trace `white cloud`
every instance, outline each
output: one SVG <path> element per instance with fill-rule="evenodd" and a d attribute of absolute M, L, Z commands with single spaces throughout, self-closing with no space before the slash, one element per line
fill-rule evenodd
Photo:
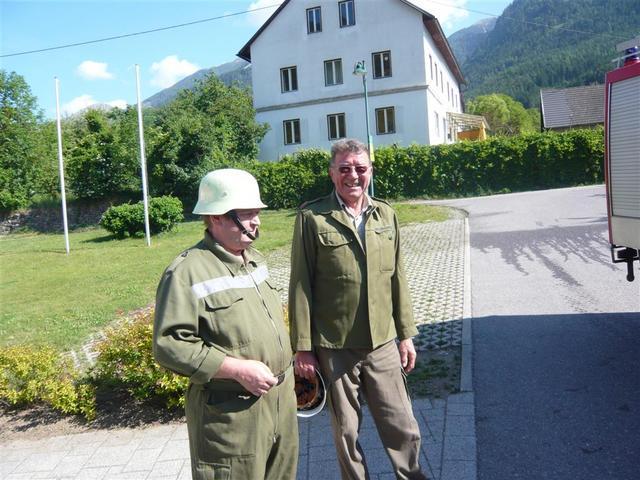
<path fill-rule="evenodd" d="M 445 30 L 460 20 L 468 17 L 470 13 L 466 10 L 462 10 L 467 6 L 467 0 L 440 0 L 436 1 L 424 0 L 412 0 L 413 3 L 423 9 L 435 16 Z"/>
<path fill-rule="evenodd" d="M 128 105 L 128 104 L 125 100 L 121 99 L 117 99 L 112 101 L 104 102 L 108 105 L 112 107 L 118 108 L 122 110 L 126 109 Z"/>
<path fill-rule="evenodd" d="M 247 14 L 247 21 L 252 25 L 256 27 L 260 27 L 273 13 L 283 0 L 256 0 L 250 4 L 247 10 L 262 9 L 251 13 Z M 263 8 L 265 7 L 269 7 L 273 5 L 273 8 Z"/>
<path fill-rule="evenodd" d="M 124 109 L 128 106 L 126 100 L 119 99 L 103 102 L 96 100 L 89 94 L 83 94 L 62 105 L 61 110 L 63 115 L 71 115 L 89 107 L 95 105 L 106 105 L 117 108 Z"/>
<path fill-rule="evenodd" d="M 158 87 L 165 88 L 171 86 L 181 79 L 199 70 L 200 68 L 197 64 L 193 64 L 186 60 L 181 60 L 175 55 L 171 55 L 166 57 L 159 62 L 154 62 L 150 69 L 153 75 L 150 81 L 151 84 Z"/>
<path fill-rule="evenodd" d="M 105 79 L 111 79 L 115 76 L 107 70 L 108 66 L 107 63 L 98 62 L 87 60 L 81 63 L 76 69 L 76 73 L 81 77 L 88 80 Z"/>

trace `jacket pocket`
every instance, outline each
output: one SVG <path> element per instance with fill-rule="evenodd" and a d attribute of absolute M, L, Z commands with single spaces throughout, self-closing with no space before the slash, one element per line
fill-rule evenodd
<path fill-rule="evenodd" d="M 260 399 L 248 393 L 242 393 L 226 391 L 210 391 L 206 403 L 203 407 L 201 422 L 203 434 L 201 440 L 200 449 L 209 461 L 223 458 L 247 456 L 253 456 L 256 452 L 256 439 L 260 438 L 258 428 L 260 424 Z"/>
<path fill-rule="evenodd" d="M 318 232 L 318 237 L 321 245 L 328 247 L 339 247 L 350 243 L 354 240 L 341 232 L 337 231 L 325 231 L 323 232 Z"/>
<path fill-rule="evenodd" d="M 327 280 L 345 278 L 351 277 L 356 267 L 355 262 L 355 255 L 353 251 L 353 244 L 355 240 L 353 237 L 336 230 L 318 232 L 318 239 L 317 266 L 320 277 Z"/>
<path fill-rule="evenodd" d="M 204 303 L 206 315 L 211 332 L 211 339 L 205 338 L 208 341 L 227 350 L 237 350 L 251 343 L 253 328 L 250 323 L 251 315 L 249 315 L 243 310 L 247 307 L 245 299 L 237 293 L 226 292 L 223 294 L 215 294 L 204 298 Z M 203 339 L 206 332 L 202 332 Z"/>
<path fill-rule="evenodd" d="M 376 245 L 380 261 L 380 271 L 385 272 L 390 272 L 394 271 L 396 262 L 395 247 L 395 232 L 392 225 L 374 227 Z"/>

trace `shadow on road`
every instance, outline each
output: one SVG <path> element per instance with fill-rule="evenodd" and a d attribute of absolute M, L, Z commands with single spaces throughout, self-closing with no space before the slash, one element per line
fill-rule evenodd
<path fill-rule="evenodd" d="M 601 313 L 591 314 L 474 317 L 472 321 L 474 344 L 474 385 L 476 404 L 479 480 L 520 479 L 637 480 L 640 469 L 640 313 Z"/>
<path fill-rule="evenodd" d="M 581 286 L 580 282 L 572 276 L 569 269 L 563 267 L 555 258 L 560 258 L 566 262 L 573 257 L 586 264 L 597 263 L 604 265 L 614 272 L 617 268 L 611 263 L 609 245 L 606 239 L 607 225 L 602 223 L 564 227 L 554 226 L 533 231 L 521 231 L 481 233 L 471 233 L 471 247 L 484 253 L 498 249 L 503 260 L 526 276 L 530 273 L 524 265 L 525 261 L 534 262 L 547 268 L 555 278 L 570 286 Z"/>

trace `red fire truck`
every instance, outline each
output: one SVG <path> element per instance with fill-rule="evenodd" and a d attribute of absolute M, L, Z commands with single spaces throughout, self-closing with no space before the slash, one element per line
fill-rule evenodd
<path fill-rule="evenodd" d="M 616 49 L 624 54 L 618 61 L 618 68 L 606 74 L 605 97 L 605 175 L 607 199 L 609 233 L 612 261 L 616 263 L 627 262 L 627 281 L 634 281 L 634 262 L 640 259 L 640 36 L 629 41 L 619 44 Z"/>

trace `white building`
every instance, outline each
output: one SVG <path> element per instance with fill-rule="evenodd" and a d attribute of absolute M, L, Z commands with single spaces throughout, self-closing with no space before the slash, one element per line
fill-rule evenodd
<path fill-rule="evenodd" d="M 356 137 L 367 143 L 363 78 L 352 74 L 355 64 L 361 60 L 365 61 L 369 102 L 369 124 L 374 146 L 386 145 L 435 144 L 450 142 L 452 137 L 447 120 L 447 112 L 462 112 L 460 85 L 465 81 L 437 19 L 410 0 L 285 0 L 281 5 L 239 52 L 238 56 L 252 63 L 253 98 L 257 121 L 268 123 L 271 127 L 260 145 L 260 160 L 271 161 L 300 149 L 315 148 L 329 149 L 332 142 L 341 137 Z"/>

